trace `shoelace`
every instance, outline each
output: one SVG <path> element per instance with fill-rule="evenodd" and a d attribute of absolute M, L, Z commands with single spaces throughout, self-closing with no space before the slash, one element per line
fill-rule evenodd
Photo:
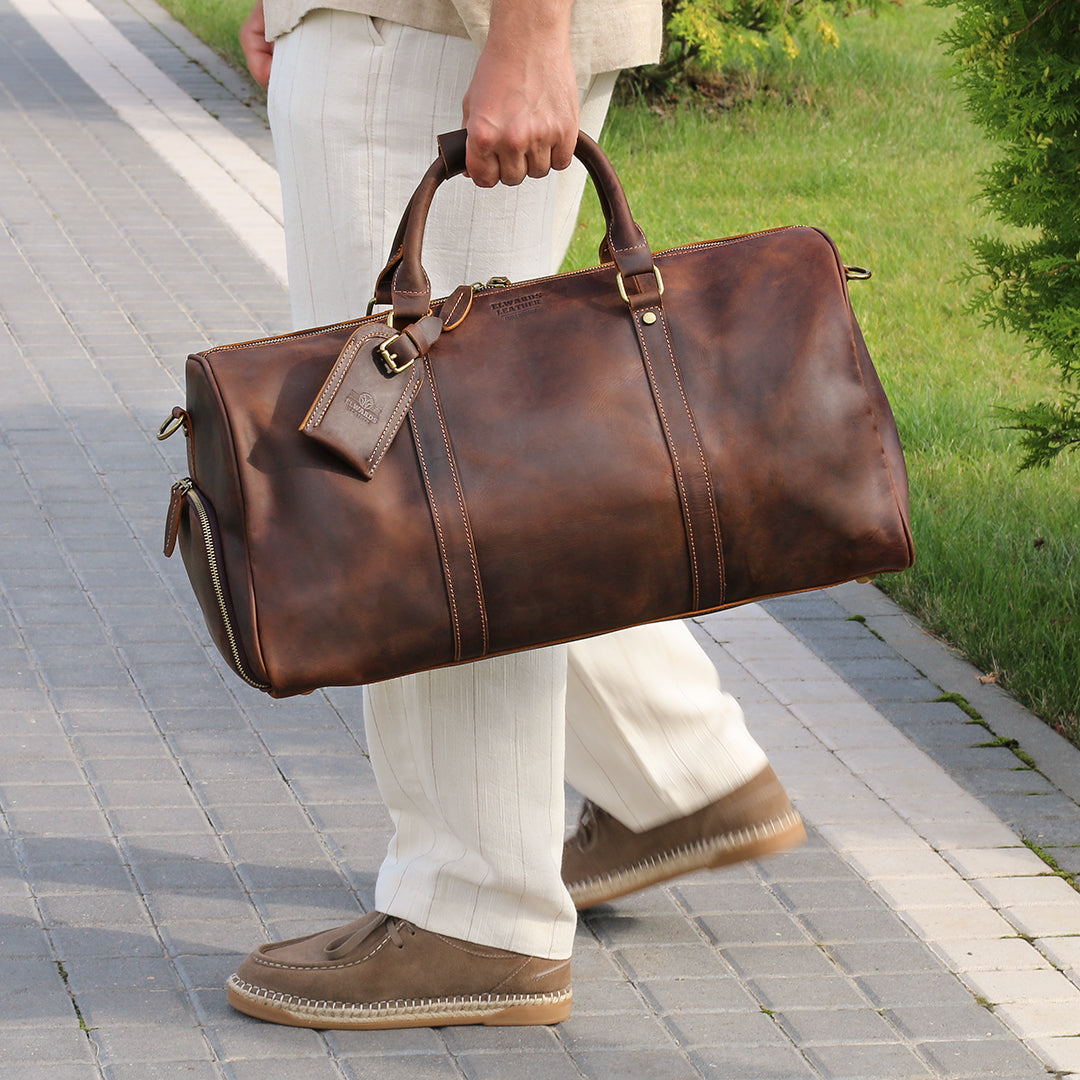
<path fill-rule="evenodd" d="M 405 943 L 402 934 L 403 930 L 411 935 L 415 933 L 415 928 L 407 921 L 384 915 L 381 921 L 365 927 L 359 927 L 342 937 L 328 943 L 324 954 L 327 960 L 339 960 L 350 954 L 364 941 L 381 928 L 385 928 L 390 938 L 397 948 L 403 948 Z"/>
<path fill-rule="evenodd" d="M 577 830 L 574 837 L 575 844 L 580 850 L 584 851 L 592 844 L 598 824 L 598 807 L 588 799 L 583 806 Z"/>

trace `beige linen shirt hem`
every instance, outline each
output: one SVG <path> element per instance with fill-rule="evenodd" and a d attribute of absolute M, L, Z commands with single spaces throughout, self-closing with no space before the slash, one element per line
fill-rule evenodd
<path fill-rule="evenodd" d="M 580 77 L 655 62 L 660 53 L 662 20 L 660 0 L 577 0 L 574 7 L 571 34 L 575 63 Z M 425 30 L 472 39 L 480 48 L 487 37 L 490 13 L 490 0 L 321 0 L 264 0 L 267 39 L 273 40 L 293 29 L 308 12 L 318 9 L 349 11 Z"/>

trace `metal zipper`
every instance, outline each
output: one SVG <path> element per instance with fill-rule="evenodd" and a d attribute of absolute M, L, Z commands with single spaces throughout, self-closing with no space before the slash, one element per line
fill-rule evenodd
<path fill-rule="evenodd" d="M 173 491 L 178 495 L 187 497 L 194 510 L 201 529 L 211 582 L 230 651 L 234 669 L 241 678 L 250 685 L 262 691 L 270 690 L 270 685 L 258 681 L 246 673 L 235 633 L 225 601 L 224 585 L 220 573 L 209 516 L 204 503 L 191 478 L 185 478 L 173 484 Z"/>

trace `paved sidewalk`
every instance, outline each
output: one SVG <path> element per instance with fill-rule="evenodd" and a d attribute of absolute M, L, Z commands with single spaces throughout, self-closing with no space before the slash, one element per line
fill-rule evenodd
<path fill-rule="evenodd" d="M 269 139 L 240 82 L 147 0 L 0 0 L 0 896 L 0 1080 L 275 1080 L 514 1080 L 518 1078 L 773 1080 L 1015 1080 L 1080 1074 L 1080 897 L 1023 843 L 1025 839 L 1080 874 L 1080 754 L 925 635 L 873 588 L 854 585 L 707 617 L 693 625 L 806 818 L 811 841 L 798 852 L 654 890 L 587 915 L 578 930 L 574 1017 L 556 1028 L 427 1030 L 325 1034 L 262 1024 L 229 1011 L 220 988 L 241 953 L 259 942 L 341 923 L 367 907 L 389 827 L 365 759 L 359 690 L 334 690 L 276 703 L 237 682 L 212 650 L 179 562 L 159 555 L 169 483 L 183 471 L 182 446 L 153 438 L 180 391 L 184 355 L 203 345 L 275 332 L 288 326 Z"/>

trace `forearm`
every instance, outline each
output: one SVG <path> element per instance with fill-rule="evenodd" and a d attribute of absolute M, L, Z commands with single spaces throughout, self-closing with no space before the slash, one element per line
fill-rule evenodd
<path fill-rule="evenodd" d="M 526 176 L 543 177 L 551 168 L 564 169 L 571 160 L 578 127 L 578 92 L 570 44 L 570 28 L 573 0 L 493 0 L 489 35 L 462 108 L 469 135 L 467 162 L 470 175 L 480 186 L 519 182 Z"/>

